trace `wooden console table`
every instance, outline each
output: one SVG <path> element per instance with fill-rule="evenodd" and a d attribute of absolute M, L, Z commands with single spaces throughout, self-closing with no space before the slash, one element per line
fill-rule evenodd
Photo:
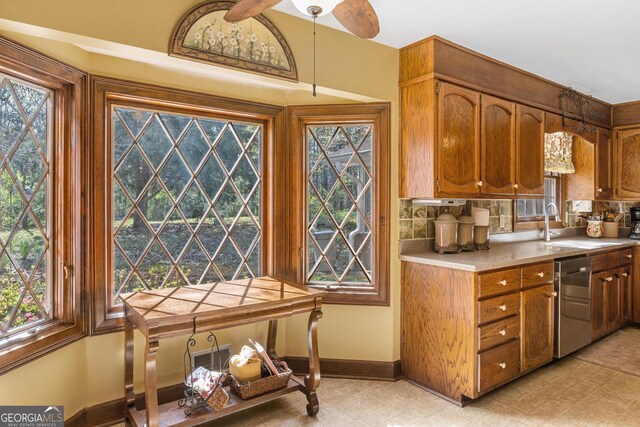
<path fill-rule="evenodd" d="M 122 295 L 125 313 L 125 393 L 128 407 L 127 418 L 134 427 L 177 425 L 184 426 L 201 424 L 263 403 L 296 391 L 301 391 L 307 395 L 307 413 L 311 416 L 318 413 L 319 407 L 316 391 L 320 381 L 320 374 L 317 341 L 317 321 L 321 316 L 322 292 L 298 285 L 266 277 L 240 280 L 132 293 Z M 211 410 L 187 416 L 175 401 L 158 406 L 156 362 L 160 339 L 199 332 L 208 332 L 263 321 L 270 321 L 266 349 L 270 356 L 277 357 L 275 350 L 278 319 L 306 312 L 310 313 L 308 326 L 309 373 L 303 381 L 292 375 L 288 387 L 243 401 L 227 389 L 230 399 L 227 407 L 218 411 Z M 133 383 L 134 343 L 133 336 L 134 326 L 138 328 L 146 339 L 144 383 L 145 381 L 146 410 L 136 410 Z"/>

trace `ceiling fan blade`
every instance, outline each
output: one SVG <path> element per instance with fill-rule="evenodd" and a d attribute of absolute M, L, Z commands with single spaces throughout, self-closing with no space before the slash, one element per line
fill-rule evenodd
<path fill-rule="evenodd" d="M 267 9 L 280 3 L 283 0 L 241 0 L 235 5 L 225 14 L 224 19 L 228 22 L 238 22 L 257 15 Z"/>
<path fill-rule="evenodd" d="M 376 13 L 372 6 L 368 0 L 344 0 L 335 7 L 333 14 L 340 23 L 348 30 L 357 36 L 366 39 L 374 38 L 380 31 L 379 21 Z"/>

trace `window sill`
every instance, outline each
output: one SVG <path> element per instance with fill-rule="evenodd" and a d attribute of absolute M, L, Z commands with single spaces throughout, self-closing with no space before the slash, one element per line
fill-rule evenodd
<path fill-rule="evenodd" d="M 545 226 L 544 221 L 531 221 L 527 222 L 517 222 L 514 227 L 514 231 L 523 230 L 531 230 L 533 229 L 544 230 Z M 550 221 L 550 229 L 559 229 L 564 228 L 563 222 L 559 221 Z"/>
<path fill-rule="evenodd" d="M 32 336 L 0 349 L 0 375 L 19 367 L 49 353 L 59 349 L 64 346 L 87 336 L 86 332 L 82 326 L 74 324 L 65 324 L 59 321 L 53 321 L 46 324 L 42 325 L 40 330 Z"/>
<path fill-rule="evenodd" d="M 352 288 L 346 288 L 334 287 L 329 289 L 325 286 L 306 285 L 312 288 L 325 291 L 323 295 L 323 303 L 339 305 L 351 305 L 374 306 L 390 306 L 389 296 L 372 288 L 364 288 L 359 290 L 355 290 Z"/>

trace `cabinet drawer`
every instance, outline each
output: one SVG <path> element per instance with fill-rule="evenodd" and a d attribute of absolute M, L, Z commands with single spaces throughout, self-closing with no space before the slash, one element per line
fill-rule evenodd
<path fill-rule="evenodd" d="M 520 372 L 520 341 L 516 340 L 482 353 L 478 355 L 478 368 L 479 376 L 478 389 L 480 393 L 487 391 L 518 376 Z"/>
<path fill-rule="evenodd" d="M 512 294 L 493 298 L 478 302 L 478 323 L 482 324 L 496 320 L 502 319 L 519 313 L 520 293 L 518 292 Z"/>
<path fill-rule="evenodd" d="M 531 286 L 553 282 L 554 268 L 554 262 L 548 262 L 527 266 L 522 268 L 522 286 L 523 288 Z"/>
<path fill-rule="evenodd" d="M 601 254 L 599 255 L 595 255 L 591 256 L 592 266 L 592 272 L 594 273 L 606 270 L 607 268 L 607 254 Z"/>
<path fill-rule="evenodd" d="M 622 265 L 626 265 L 631 263 L 633 260 L 633 249 L 626 249 L 622 251 Z"/>
<path fill-rule="evenodd" d="M 478 327 L 478 350 L 482 351 L 495 346 L 518 338 L 519 334 L 520 324 L 519 316 L 515 316 L 489 324 L 484 326 Z"/>
<path fill-rule="evenodd" d="M 479 285 L 478 293 L 478 297 L 481 298 L 498 294 L 517 290 L 519 288 L 520 280 L 520 268 L 512 269 L 480 274 L 478 278 Z"/>
<path fill-rule="evenodd" d="M 615 252 L 610 252 L 606 254 L 607 258 L 607 269 L 612 269 L 616 268 L 620 266 L 622 262 L 622 251 L 613 251 Z"/>

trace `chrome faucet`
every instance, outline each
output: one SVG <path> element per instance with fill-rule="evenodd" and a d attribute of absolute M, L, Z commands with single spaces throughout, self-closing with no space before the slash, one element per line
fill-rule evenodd
<path fill-rule="evenodd" d="M 552 202 L 548 204 L 544 210 L 545 221 L 544 236 L 544 240 L 548 242 L 551 238 L 551 234 L 550 230 L 549 217 L 549 207 L 551 206 L 556 209 L 555 210 L 556 214 L 555 212 L 556 218 L 559 214 L 559 212 L 558 208 L 555 203 Z"/>

